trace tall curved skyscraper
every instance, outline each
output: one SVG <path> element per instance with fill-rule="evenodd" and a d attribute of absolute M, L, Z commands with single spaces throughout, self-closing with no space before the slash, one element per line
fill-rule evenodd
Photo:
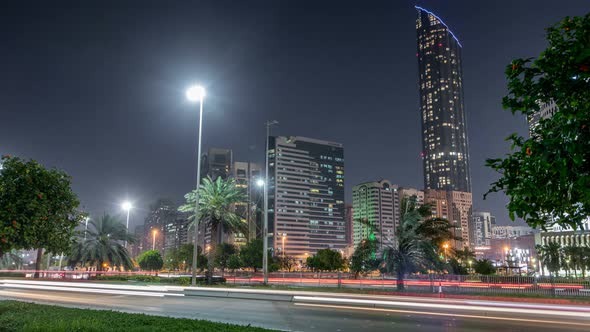
<path fill-rule="evenodd" d="M 461 54 L 462 47 L 458 39 L 443 21 L 433 13 L 416 5 L 418 16 L 416 23 L 417 35 L 417 56 L 419 65 L 420 105 L 422 124 L 422 142 L 423 146 L 422 155 L 423 160 L 425 189 L 450 191 L 471 192 L 471 184 L 469 164 L 468 142 L 463 97 L 462 67 Z"/>

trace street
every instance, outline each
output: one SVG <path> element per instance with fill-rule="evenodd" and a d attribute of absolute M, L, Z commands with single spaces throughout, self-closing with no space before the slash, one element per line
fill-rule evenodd
<path fill-rule="evenodd" d="M 207 296 L 185 296 L 177 292 L 178 288 L 168 293 L 162 287 L 149 292 L 140 287 L 134 292 L 132 286 L 122 286 L 104 285 L 105 289 L 95 288 L 88 289 L 76 288 L 66 291 L 57 287 L 46 286 L 42 289 L 23 289 L 0 286 L 0 299 L 15 299 L 47 304 L 57 304 L 72 307 L 100 309 L 207 320 L 293 331 L 357 331 L 361 330 L 380 331 L 551 331 L 557 330 L 586 331 L 590 328 L 590 307 L 560 307 L 499 302 L 439 300 L 415 298 L 389 297 L 387 302 L 382 296 L 376 300 L 372 297 L 351 295 L 332 299 L 329 295 L 307 296 L 311 293 L 294 296 L 292 301 L 254 300 Z"/>

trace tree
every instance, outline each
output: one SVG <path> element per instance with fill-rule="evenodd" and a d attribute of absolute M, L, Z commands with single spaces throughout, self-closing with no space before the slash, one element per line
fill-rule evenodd
<path fill-rule="evenodd" d="M 198 221 L 193 223 L 192 227 L 198 227 L 198 224 L 204 222 L 211 231 L 211 238 L 208 265 L 208 282 L 211 283 L 212 272 L 214 267 L 214 260 L 213 255 L 216 251 L 217 243 L 222 243 L 222 233 L 239 233 L 246 234 L 248 230 L 248 224 L 243 221 L 242 217 L 235 212 L 234 205 L 245 200 L 244 192 L 236 186 L 235 179 L 231 178 L 225 180 L 219 176 L 214 182 L 209 176 L 202 181 L 199 190 L 199 211 L 200 215 Z M 196 197 L 196 192 L 193 191 L 185 195 L 186 204 L 179 207 L 179 211 L 193 213 L 189 218 L 196 220 L 194 212 Z"/>
<path fill-rule="evenodd" d="M 550 275 L 556 276 L 561 266 L 561 259 L 562 254 L 560 245 L 556 242 L 549 242 L 548 244 L 535 246 L 540 257 L 541 262 L 546 269 L 550 272 Z"/>
<path fill-rule="evenodd" d="M 506 139 L 512 143 L 511 152 L 504 158 L 488 159 L 486 164 L 502 176 L 493 184 L 487 193 L 502 191 L 510 198 L 507 208 L 512 221 L 517 217 L 524 219 L 530 226 L 546 228 L 547 224 L 558 224 L 566 227 L 579 228 L 590 215 L 590 39 L 590 13 L 582 17 L 567 17 L 557 24 L 547 29 L 548 48 L 535 59 L 517 59 L 507 66 L 506 73 L 509 93 L 503 100 L 503 106 L 514 114 L 521 113 L 529 117 L 539 110 L 541 103 L 555 103 L 559 111 L 549 118 L 540 120 L 528 139 L 514 133 Z"/>
<path fill-rule="evenodd" d="M 474 251 L 467 247 L 462 248 L 464 249 L 458 249 L 454 250 L 454 254 L 457 260 L 464 265 L 468 262 L 474 260 L 476 256 Z"/>
<path fill-rule="evenodd" d="M 447 236 L 452 236 L 449 230 L 448 220 L 440 219 L 428 218 L 431 214 L 428 205 L 418 206 L 414 198 L 403 198 L 401 208 L 400 224 L 397 228 L 396 244 L 385 249 L 383 255 L 381 266 L 383 271 L 390 272 L 395 271 L 397 275 L 397 286 L 398 290 L 404 290 L 404 276 L 409 273 L 417 272 L 423 270 L 438 269 L 440 264 L 440 260 L 436 255 L 438 244 L 447 239 Z"/>
<path fill-rule="evenodd" d="M 136 242 L 135 237 L 127 232 L 126 226 L 118 219 L 109 215 L 105 215 L 101 218 L 96 220 L 90 220 L 88 224 L 88 228 L 86 232 L 86 239 L 81 235 L 78 236 L 69 254 L 69 263 L 72 265 L 79 263 L 95 265 L 97 270 L 101 271 L 108 265 L 114 267 L 122 267 L 126 269 L 130 269 L 134 266 L 128 251 L 123 244 L 126 241 L 131 244 Z"/>
<path fill-rule="evenodd" d="M 284 255 L 280 255 L 275 257 L 276 262 L 282 270 L 286 270 L 290 273 L 297 264 L 297 260 L 295 257 L 287 255 L 283 256 Z"/>
<path fill-rule="evenodd" d="M 235 272 L 235 270 L 241 268 L 242 266 L 242 262 L 239 255 L 238 254 L 234 254 L 230 256 L 229 257 L 227 267 L 229 269 L 233 272 Z"/>
<path fill-rule="evenodd" d="M 376 240 L 372 239 L 363 239 L 359 244 L 353 253 L 351 257 L 350 266 L 350 270 L 355 274 L 355 278 L 358 278 L 359 274 L 365 274 L 378 268 L 379 262 L 375 255 L 377 249 L 377 245 Z"/>
<path fill-rule="evenodd" d="M 255 272 L 262 267 L 263 257 L 263 243 L 262 239 L 256 239 L 247 243 L 241 248 L 240 253 L 240 258 L 244 268 L 252 268 Z M 269 260 L 272 255 L 269 254 Z"/>
<path fill-rule="evenodd" d="M 220 268 L 223 274 L 224 270 L 228 267 L 230 257 L 237 254 L 238 250 L 234 245 L 225 243 L 223 243 L 219 245 L 218 244 L 215 256 L 215 265 Z"/>
<path fill-rule="evenodd" d="M 23 260 L 22 258 L 16 250 L 11 250 L 3 255 L 0 259 L 0 269 L 7 269 L 11 270 L 18 269 L 22 269 L 23 265 Z"/>
<path fill-rule="evenodd" d="M 178 262 L 178 267 L 185 271 L 192 269 L 192 262 L 194 246 L 191 242 L 180 246 L 178 250 L 173 250 L 173 252 L 177 257 L 173 258 L 174 261 Z M 207 264 L 207 257 L 202 254 L 202 249 L 199 245 L 197 248 L 198 255 L 197 256 L 197 267 L 202 271 Z"/>
<path fill-rule="evenodd" d="M 139 264 L 140 268 L 144 270 L 157 271 L 161 270 L 164 264 L 161 254 L 158 250 L 148 250 L 140 254 L 137 258 L 137 263 Z"/>
<path fill-rule="evenodd" d="M 332 250 L 329 248 L 318 250 L 316 254 L 307 258 L 306 263 L 308 267 L 315 271 L 330 271 L 341 270 L 344 266 L 344 260 L 340 252 Z"/>
<path fill-rule="evenodd" d="M 456 227 L 452 225 L 449 221 L 443 218 L 430 218 L 431 212 L 429 211 L 424 215 L 425 211 L 416 209 L 416 211 L 423 219 L 417 227 L 415 231 L 417 235 L 430 241 L 435 248 L 440 248 L 443 243 L 462 240 L 461 237 L 455 236 Z"/>
<path fill-rule="evenodd" d="M 244 267 L 248 268 L 252 268 L 255 272 L 262 267 L 263 255 L 263 243 L 261 239 L 256 239 L 247 243 L 241 248 L 240 253 L 240 258 Z"/>
<path fill-rule="evenodd" d="M 457 275 L 467 275 L 468 271 L 466 267 L 459 260 L 455 258 L 451 258 L 448 263 L 450 268 L 449 274 L 450 273 Z"/>
<path fill-rule="evenodd" d="M 179 258 L 179 250 L 175 248 L 171 248 L 166 251 L 166 254 L 164 258 L 164 267 L 169 270 L 175 270 L 180 269 L 182 263 Z"/>
<path fill-rule="evenodd" d="M 474 264 L 474 269 L 475 273 L 483 275 L 489 275 L 493 274 L 497 271 L 496 270 L 491 261 L 487 259 L 483 259 L 479 260 L 476 260 Z"/>
<path fill-rule="evenodd" d="M 34 160 L 26 161 L 16 157 L 3 156 L 0 174 L 0 258 L 5 253 L 13 249 L 38 249 L 38 258 L 42 257 L 42 250 L 58 253 L 68 251 L 71 245 L 75 227 L 83 220 L 83 214 L 77 211 L 80 202 L 71 189 L 71 178 L 65 172 L 55 169 L 48 170 Z M 40 269 L 41 259 L 37 259 L 36 270 Z"/>

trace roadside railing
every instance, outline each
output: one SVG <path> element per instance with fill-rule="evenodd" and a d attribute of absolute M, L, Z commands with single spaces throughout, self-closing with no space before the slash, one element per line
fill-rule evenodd
<path fill-rule="evenodd" d="M 403 291 L 411 293 L 428 293 L 488 295 L 510 295 L 568 297 L 590 297 L 590 278 L 574 278 L 539 276 L 502 276 L 430 274 L 406 275 L 403 281 Z M 305 288 L 325 287 L 366 290 L 380 290 L 390 292 L 398 291 L 398 281 L 396 275 L 390 274 L 355 275 L 351 273 L 337 272 L 274 272 L 269 274 L 269 284 L 279 286 Z M 157 275 L 161 278 L 190 277 L 190 273 L 166 271 L 155 272 L 149 271 L 96 271 L 74 270 L 63 271 L 51 270 L 0 270 L 0 278 L 34 278 L 35 271 L 39 273 L 39 277 L 44 279 L 85 280 L 97 279 L 101 276 L 153 276 Z M 216 271 L 214 276 L 223 276 L 226 280 L 226 284 L 235 285 L 258 286 L 263 284 L 263 272 L 243 271 Z M 205 274 L 199 273 L 200 278 Z"/>

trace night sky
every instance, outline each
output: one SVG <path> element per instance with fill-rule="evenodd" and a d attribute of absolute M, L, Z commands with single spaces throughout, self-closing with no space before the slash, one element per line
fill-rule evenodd
<path fill-rule="evenodd" d="M 131 216 L 134 224 L 142 223 L 149 204 L 163 196 L 181 202 L 183 194 L 193 188 L 196 180 L 197 107 L 184 100 L 184 89 L 193 82 L 201 82 L 209 91 L 205 103 L 203 147 L 233 148 L 235 160 L 264 161 L 265 120 L 276 119 L 281 123 L 274 134 L 305 136 L 344 143 L 347 201 L 351 201 L 351 187 L 360 182 L 386 178 L 400 185 L 423 188 L 415 24 L 415 3 L 437 13 L 453 31 L 463 45 L 464 86 L 475 210 L 491 211 L 502 225 L 509 222 L 505 208 L 506 197 L 498 193 L 483 201 L 482 196 L 497 175 L 483 166 L 485 158 L 501 156 L 509 148 L 503 139 L 512 132 L 526 133 L 526 121 L 501 108 L 501 98 L 506 94 L 504 68 L 514 57 L 537 56 L 546 46 L 543 29 L 566 16 L 586 14 L 590 8 L 589 0 L 435 1 L 214 1 L 175 1 L 101 1 L 42 1 L 0 6 L 0 153 L 32 158 L 70 173 L 85 210 L 94 215 L 120 213 L 119 203 L 128 198 L 138 207 Z"/>

